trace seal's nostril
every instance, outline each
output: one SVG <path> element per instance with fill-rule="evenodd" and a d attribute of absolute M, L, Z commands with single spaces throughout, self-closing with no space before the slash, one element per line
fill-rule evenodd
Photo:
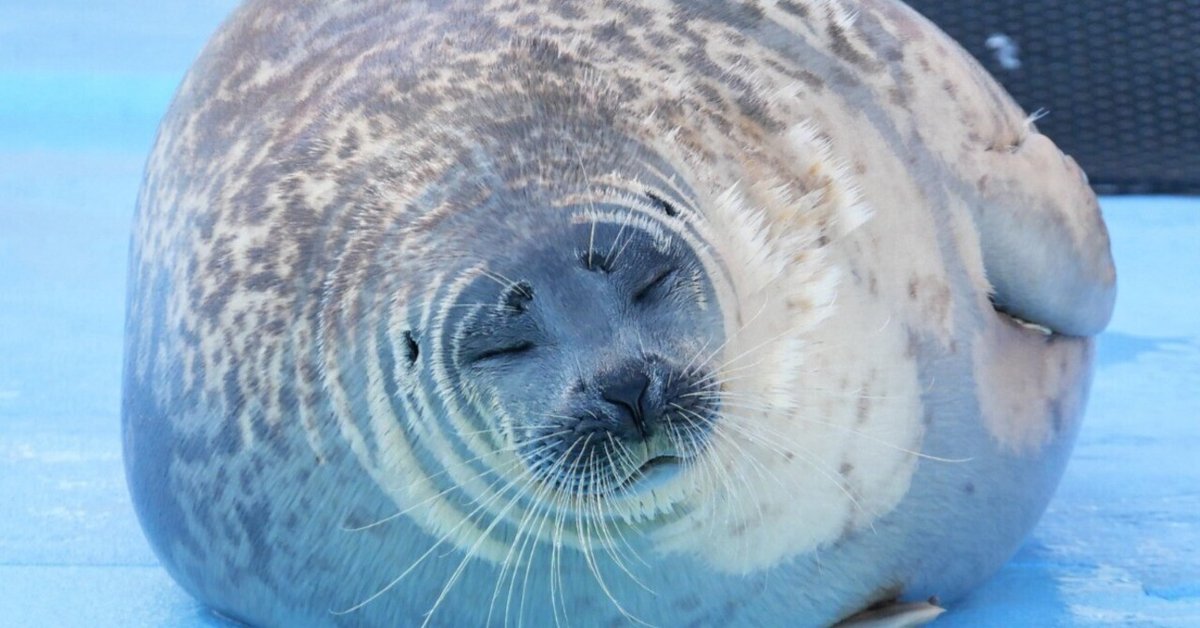
<path fill-rule="evenodd" d="M 641 438 L 648 437 L 650 430 L 649 423 L 655 419 L 652 412 L 647 412 L 646 401 L 646 392 L 650 383 L 649 377 L 638 369 L 623 372 L 604 384 L 601 390 L 601 396 L 604 400 L 617 406 L 623 410 L 623 417 Z"/>

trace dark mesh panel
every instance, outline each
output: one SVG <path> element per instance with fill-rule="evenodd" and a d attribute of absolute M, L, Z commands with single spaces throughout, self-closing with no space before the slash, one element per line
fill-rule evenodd
<path fill-rule="evenodd" d="M 1083 166 L 1096 190 L 1103 193 L 1200 192 L 1200 0 L 912 0 L 907 3 L 941 27 L 981 61 L 1027 111 L 1046 110 L 1049 114 L 1038 122 L 1038 127 Z"/>

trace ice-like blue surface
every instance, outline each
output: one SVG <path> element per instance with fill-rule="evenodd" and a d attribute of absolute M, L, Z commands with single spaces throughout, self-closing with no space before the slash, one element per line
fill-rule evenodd
<path fill-rule="evenodd" d="M 215 626 L 224 625 L 175 586 L 149 550 L 130 507 L 123 476 L 118 425 L 120 364 L 127 229 L 143 163 L 157 121 L 183 71 L 232 1 L 164 3 L 147 0 L 30 2 L 0 0 L 0 626 Z M 1121 279 L 1117 314 L 1101 341 L 1089 411 L 1071 464 L 1051 508 L 1018 554 L 996 577 L 938 621 L 938 626 L 1200 626 L 1200 198 L 1142 198 L 1103 199 Z"/>

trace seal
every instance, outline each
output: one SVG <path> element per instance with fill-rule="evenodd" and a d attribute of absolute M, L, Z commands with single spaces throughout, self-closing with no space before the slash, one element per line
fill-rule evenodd
<path fill-rule="evenodd" d="M 960 48 L 910 9 L 889 0 L 411 2 L 250 0 L 227 21 L 188 74 L 160 128 L 138 202 L 131 255 L 122 415 L 125 461 L 131 495 L 147 537 L 167 570 L 184 589 L 222 614 L 256 625 L 826 625 L 842 621 L 925 621 L 937 613 L 927 599 L 951 603 L 1000 568 L 1041 514 L 1062 471 L 1085 404 L 1095 335 L 1110 318 L 1116 283 L 1105 226 L 1083 174 Z"/>

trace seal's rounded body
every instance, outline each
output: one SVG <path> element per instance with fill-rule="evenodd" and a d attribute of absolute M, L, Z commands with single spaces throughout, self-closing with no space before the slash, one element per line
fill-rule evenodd
<path fill-rule="evenodd" d="M 244 5 L 220 31 L 188 76 L 160 130 L 139 201 L 132 252 L 123 407 L 126 465 L 131 493 L 149 540 L 176 581 L 216 610 L 253 624 L 440 625 L 524 624 L 789 625 L 833 623 L 884 601 L 956 598 L 998 569 L 1038 518 L 1061 473 L 1084 405 L 1094 336 L 1111 314 L 1114 278 L 1104 226 L 1083 176 L 964 53 L 913 12 L 888 0 L 760 2 L 260 2 Z"/>

